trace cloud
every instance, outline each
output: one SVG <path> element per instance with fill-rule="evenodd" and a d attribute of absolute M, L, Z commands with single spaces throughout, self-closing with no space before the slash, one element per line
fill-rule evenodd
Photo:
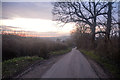
<path fill-rule="evenodd" d="M 24 34 L 33 36 L 44 37 L 57 37 L 63 36 L 67 36 L 71 35 L 67 32 L 51 31 L 47 32 L 42 32 L 30 31 L 26 31 L 21 29 L 17 27 L 7 26 L 2 26 L 1 29 L 2 27 L 2 31 L 9 33 L 12 33 L 17 32 L 18 34 L 22 34 L 26 33 Z"/>
<path fill-rule="evenodd" d="M 51 10 L 52 10 L 52 6 L 50 2 L 3 2 L 2 5 L 2 17 L 5 19 L 9 19 L 18 17 L 27 18 L 35 18 L 48 19 L 52 19 L 52 15 Z"/>

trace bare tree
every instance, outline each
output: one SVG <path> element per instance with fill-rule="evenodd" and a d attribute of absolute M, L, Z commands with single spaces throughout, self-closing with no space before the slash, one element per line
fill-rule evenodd
<path fill-rule="evenodd" d="M 95 44 L 95 29 L 97 25 L 97 18 L 98 16 L 107 14 L 107 13 L 105 10 L 103 13 L 103 9 L 107 7 L 108 3 L 106 1 L 106 3 L 104 2 L 102 3 L 98 1 L 99 2 L 55 2 L 54 5 L 53 12 L 52 12 L 54 16 L 54 20 L 55 20 L 66 23 L 71 22 L 82 22 L 88 24 L 91 29 L 92 39 L 93 47 L 96 47 L 94 46 Z"/>

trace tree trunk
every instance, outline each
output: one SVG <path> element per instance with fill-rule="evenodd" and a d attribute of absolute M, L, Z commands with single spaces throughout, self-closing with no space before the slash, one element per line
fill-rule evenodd
<path fill-rule="evenodd" d="M 95 26 L 93 26 L 92 29 L 92 48 L 95 49 Z"/>
<path fill-rule="evenodd" d="M 107 17 L 108 15 L 107 22 L 106 30 L 105 41 L 104 45 L 105 47 L 105 51 L 104 52 L 108 54 L 109 54 L 109 47 L 108 49 L 110 42 L 110 35 L 111 27 L 112 17 L 111 19 L 112 12 L 111 14 L 112 8 L 112 2 L 108 2 L 108 8 Z M 106 56 L 106 58 L 109 58 L 109 56 Z"/>
<path fill-rule="evenodd" d="M 109 2 L 108 5 L 108 11 L 107 16 L 108 14 L 107 23 L 106 34 L 106 38 L 108 42 L 110 38 L 111 25 L 112 20 L 111 16 L 112 12 L 111 14 L 112 8 L 112 2 Z"/>
<path fill-rule="evenodd" d="M 94 16 L 93 21 L 92 34 L 92 39 L 93 49 L 95 49 L 95 34 L 96 22 L 96 9 L 95 2 L 93 2 L 94 10 Z"/>
<path fill-rule="evenodd" d="M 120 47 L 120 2 L 118 2 L 118 21 L 119 33 L 118 43 L 118 47 Z M 119 48 L 119 52 L 120 54 L 120 50 Z"/>

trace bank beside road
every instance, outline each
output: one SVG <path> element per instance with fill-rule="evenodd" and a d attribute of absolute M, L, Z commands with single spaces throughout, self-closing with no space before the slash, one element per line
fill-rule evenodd
<path fill-rule="evenodd" d="M 112 78 L 120 78 L 120 76 L 118 68 L 108 60 L 106 59 L 101 58 L 103 57 L 99 57 L 101 56 L 96 53 L 95 55 L 94 51 L 88 50 L 79 49 L 80 51 L 81 52 L 82 52 L 85 57 L 86 55 L 86 57 L 88 60 L 92 65 L 90 66 L 94 67 L 95 71 L 97 72 L 99 76 L 102 76 Z M 100 67 L 96 68 L 96 66 L 97 65 Z M 103 71 L 105 74 L 102 74 Z M 103 70 L 100 69 L 101 67 L 102 69 Z M 96 64 L 93 64 L 94 63 Z"/>
<path fill-rule="evenodd" d="M 3 63 L 2 61 L 2 77 L 5 78 L 10 78 L 18 76 L 18 77 L 23 75 L 23 72 L 25 74 L 29 71 L 32 66 L 33 69 L 33 66 L 37 66 L 35 65 L 40 64 L 48 60 L 46 59 L 41 58 L 43 57 L 33 56 L 26 56 L 24 57 L 20 57 L 7 60 L 6 59 Z M 50 58 L 58 55 L 62 55 L 70 51 L 72 49 L 70 48 L 63 50 L 53 51 L 49 53 Z"/>

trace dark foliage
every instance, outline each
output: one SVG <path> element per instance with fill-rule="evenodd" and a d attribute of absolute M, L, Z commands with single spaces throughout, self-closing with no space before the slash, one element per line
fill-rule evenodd
<path fill-rule="evenodd" d="M 64 49 L 68 48 L 67 47 L 67 45 L 65 43 L 53 41 L 39 38 L 27 37 L 22 37 L 14 35 L 2 35 L 2 59 L 5 60 L 17 57 L 26 56 L 38 56 L 40 57 L 47 58 L 49 57 L 48 53 L 52 51 Z"/>

